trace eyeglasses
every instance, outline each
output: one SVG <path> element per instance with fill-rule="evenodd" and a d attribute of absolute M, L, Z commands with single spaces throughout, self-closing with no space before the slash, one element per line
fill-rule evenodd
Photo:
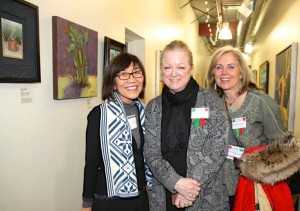
<path fill-rule="evenodd" d="M 225 67 L 222 65 L 216 65 L 215 69 L 216 71 L 220 71 L 220 72 L 224 70 L 225 69 L 230 70 L 228 71 L 232 71 L 238 66 L 234 64 L 230 64 Z"/>
<path fill-rule="evenodd" d="M 118 76 L 120 80 L 128 80 L 132 74 L 133 78 L 140 78 L 144 75 L 143 74 L 141 70 L 136 70 L 138 71 L 131 72 L 133 73 L 121 72 L 118 74 L 116 75 Z"/>

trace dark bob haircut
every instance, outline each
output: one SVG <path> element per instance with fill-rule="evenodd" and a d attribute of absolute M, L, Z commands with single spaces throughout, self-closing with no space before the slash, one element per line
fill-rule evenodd
<path fill-rule="evenodd" d="M 114 93 L 115 78 L 119 72 L 123 71 L 130 66 L 131 63 L 133 63 L 134 67 L 138 67 L 142 71 L 144 78 L 143 84 L 143 88 L 139 96 L 139 98 L 143 98 L 145 89 L 146 82 L 145 69 L 142 63 L 138 58 L 138 57 L 132 54 L 128 53 L 122 53 L 112 59 L 106 68 L 104 73 L 102 89 L 102 100 L 111 99 L 109 100 L 114 100 L 114 96 L 113 91 Z"/>

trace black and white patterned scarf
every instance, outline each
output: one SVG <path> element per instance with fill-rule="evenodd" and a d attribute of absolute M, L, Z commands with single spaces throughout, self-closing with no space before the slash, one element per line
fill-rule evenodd
<path fill-rule="evenodd" d="M 126 197 L 133 197 L 139 194 L 137 182 L 132 143 L 132 135 L 129 123 L 127 119 L 123 104 L 116 91 L 115 94 L 114 92 L 115 101 L 109 100 L 105 100 L 100 106 L 101 115 L 100 126 L 100 141 L 104 163 L 107 185 L 107 191 L 108 197 L 116 196 L 125 198 Z M 139 111 L 139 117 L 144 134 L 145 132 L 145 120 L 144 105 L 139 100 L 135 100 Z M 145 172 L 148 188 L 151 188 L 152 182 L 152 174 L 145 163 Z"/>

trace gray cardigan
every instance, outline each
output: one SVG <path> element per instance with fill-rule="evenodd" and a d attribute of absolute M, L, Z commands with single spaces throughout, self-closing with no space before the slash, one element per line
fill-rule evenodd
<path fill-rule="evenodd" d="M 242 117 L 246 117 L 246 127 L 243 131 L 242 135 L 238 137 L 239 141 L 245 149 L 256 146 L 264 145 L 268 144 L 270 140 L 277 140 L 283 138 L 285 135 L 285 131 L 283 127 L 282 119 L 279 106 L 277 104 L 270 96 L 261 91 L 257 90 L 250 90 L 247 95 L 243 103 L 239 109 L 229 114 L 231 119 L 236 118 Z M 230 196 L 235 195 L 236 186 L 238 181 L 239 175 L 239 171 L 235 169 L 234 164 L 232 160 L 226 159 L 224 166 L 226 182 L 227 188 Z M 237 145 L 237 141 L 233 138 L 228 142 L 233 145 Z"/>
<path fill-rule="evenodd" d="M 184 210 L 191 211 L 212 210 L 216 211 L 229 210 L 228 197 L 226 188 L 224 175 L 221 167 L 227 155 L 230 127 L 226 110 L 223 102 L 214 91 L 205 89 L 200 87 L 198 93 L 195 107 L 209 107 L 210 111 L 210 118 L 205 120 L 205 126 L 194 129 L 194 120 L 192 120 L 190 135 L 187 153 L 187 177 L 197 180 L 201 185 L 200 195 L 192 206 Z M 152 191 L 150 199 L 150 211 L 162 211 L 166 210 L 165 188 L 174 193 L 175 193 L 174 187 L 176 183 L 182 176 L 178 175 L 171 165 L 161 156 L 161 139 L 162 101 L 162 97 L 158 96 L 150 101 L 146 108 L 146 119 L 145 123 L 146 129 L 144 151 L 146 161 L 154 176 Z"/>

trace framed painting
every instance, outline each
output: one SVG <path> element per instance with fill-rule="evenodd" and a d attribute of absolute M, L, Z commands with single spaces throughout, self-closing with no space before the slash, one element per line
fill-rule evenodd
<path fill-rule="evenodd" d="M 162 93 L 163 83 L 162 78 L 162 74 L 160 64 L 160 62 L 162 51 L 158 50 L 155 52 L 156 70 L 155 75 L 156 79 L 155 86 L 155 96 L 157 96 L 161 94 Z"/>
<path fill-rule="evenodd" d="M 7 83 L 28 83 L 39 82 L 41 81 L 40 72 L 39 37 L 39 20 L 38 7 L 25 1 L 17 0 L 1 0 L 0 13 L 0 44 L 1 48 L 0 53 L 0 82 Z"/>
<path fill-rule="evenodd" d="M 252 69 L 254 83 L 257 84 L 257 71 L 255 68 L 253 71 Z"/>
<path fill-rule="evenodd" d="M 105 36 L 104 39 L 104 56 L 103 71 L 105 71 L 106 66 L 107 66 L 112 58 L 120 54 L 121 53 L 126 52 L 126 45 L 119 42 L 115 40 Z"/>
<path fill-rule="evenodd" d="M 276 55 L 276 59 L 275 82 L 275 99 L 280 107 L 282 117 L 284 126 L 287 131 L 294 131 L 294 124 L 295 108 L 296 86 L 297 63 L 298 43 L 292 43 L 292 44 Z"/>
<path fill-rule="evenodd" d="M 98 34 L 97 32 L 57 16 L 52 16 L 53 50 L 53 98 L 57 100 L 91 97 L 97 96 L 97 58 Z"/>
<path fill-rule="evenodd" d="M 269 69 L 269 63 L 270 62 L 266 61 L 260 65 L 259 68 L 259 87 L 263 89 L 264 92 L 268 94 L 268 85 L 269 79 L 268 81 Z"/>

